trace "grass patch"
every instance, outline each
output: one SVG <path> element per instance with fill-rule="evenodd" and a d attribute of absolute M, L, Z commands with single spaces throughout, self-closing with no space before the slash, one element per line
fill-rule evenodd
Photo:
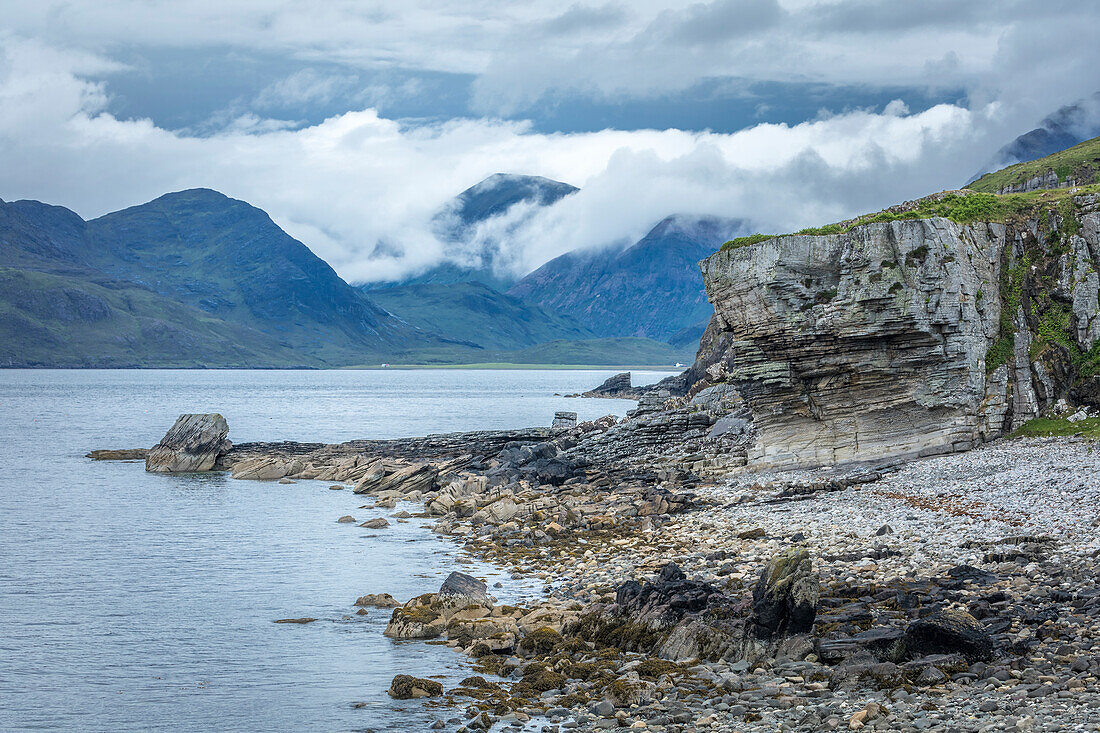
<path fill-rule="evenodd" d="M 720 250 L 736 249 L 742 247 L 749 246 L 775 237 L 777 235 L 757 233 L 751 235 L 735 238 L 726 242 L 721 246 Z"/>
<path fill-rule="evenodd" d="M 1024 281 L 1031 261 L 1025 256 L 1021 256 L 1013 267 L 1007 268 L 1002 272 L 1000 286 L 1001 306 L 998 335 L 988 349 L 986 357 L 986 374 L 990 373 L 1008 361 L 1012 355 L 1014 338 L 1014 319 L 1022 298 Z"/>
<path fill-rule="evenodd" d="M 986 174 L 966 187 L 971 190 L 988 193 L 994 193 L 1009 186 L 1020 185 L 1033 178 L 1052 170 L 1058 177 L 1060 182 L 1071 176 L 1085 180 L 1097 180 L 1088 173 L 1100 170 L 1100 136 L 1040 159 L 1014 165 L 992 173 Z"/>
<path fill-rule="evenodd" d="M 1038 437 L 1061 436 L 1076 436 L 1092 438 L 1100 438 L 1100 418 L 1089 418 L 1076 422 L 1061 418 L 1035 418 L 1025 423 L 1012 433 L 1010 437 Z"/>

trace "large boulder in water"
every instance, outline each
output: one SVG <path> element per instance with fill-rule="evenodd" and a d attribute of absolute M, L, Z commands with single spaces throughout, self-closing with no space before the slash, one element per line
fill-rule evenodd
<path fill-rule="evenodd" d="M 485 583 L 469 575 L 455 571 L 447 577 L 441 587 L 438 595 L 441 600 L 454 602 L 458 599 L 467 600 L 472 603 L 489 603 L 490 601 Z"/>
<path fill-rule="evenodd" d="M 172 427 L 146 457 L 146 470 L 152 472 L 178 473 L 208 471 L 212 469 L 218 457 L 229 450 L 233 445 L 227 440 L 228 424 L 221 414 L 207 414 L 185 414 L 180 416 Z"/>

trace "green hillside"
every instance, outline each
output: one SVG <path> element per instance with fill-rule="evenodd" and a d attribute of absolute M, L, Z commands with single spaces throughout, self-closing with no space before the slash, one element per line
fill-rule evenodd
<path fill-rule="evenodd" d="M 966 187 L 971 190 L 987 193 L 995 193 L 1009 186 L 1020 185 L 1031 179 L 1052 170 L 1063 183 L 1069 176 L 1080 182 L 1093 183 L 1100 183 L 1100 137 L 1096 137 L 1064 150 L 1036 160 L 1018 164 L 984 175 Z"/>

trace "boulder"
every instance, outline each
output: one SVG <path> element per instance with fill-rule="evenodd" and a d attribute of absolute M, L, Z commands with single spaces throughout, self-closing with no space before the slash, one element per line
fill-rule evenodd
<path fill-rule="evenodd" d="M 440 600 L 453 602 L 459 599 L 465 599 L 472 603 L 482 603 L 487 604 L 491 603 L 487 590 L 487 584 L 469 575 L 455 571 L 451 573 L 442 584 L 438 595 Z"/>
<path fill-rule="evenodd" d="M 350 515 L 344 515 L 337 519 L 337 523 L 342 523 L 346 524 L 355 523 L 356 519 Z"/>
<path fill-rule="evenodd" d="M 180 473 L 210 471 L 219 456 L 228 451 L 233 445 L 227 440 L 228 426 L 224 417 L 219 414 L 182 414 L 157 445 L 152 448 L 146 457 L 146 470 L 150 472 Z"/>
<path fill-rule="evenodd" d="M 399 700 L 420 698 L 438 696 L 443 694 L 443 688 L 441 683 L 426 679 L 413 677 L 408 675 L 396 675 L 393 680 L 387 692 L 392 697 Z"/>
<path fill-rule="evenodd" d="M 627 395 L 633 392 L 631 381 L 631 372 L 626 372 L 613 375 L 606 380 L 600 385 L 592 390 L 583 393 L 583 397 L 615 397 Z"/>
<path fill-rule="evenodd" d="M 365 521 L 358 526 L 371 529 L 381 529 L 389 526 L 389 522 L 384 518 L 379 517 Z"/>
<path fill-rule="evenodd" d="M 907 652 L 913 656 L 944 654 L 960 654 L 970 662 L 987 661 L 993 657 L 993 642 L 991 637 L 974 617 L 968 613 L 955 610 L 945 610 L 912 622 L 906 629 L 903 639 Z"/>
<path fill-rule="evenodd" d="M 359 597 L 353 605 L 361 607 L 395 608 L 401 605 L 393 596 L 387 593 L 380 594 L 369 594 Z"/>
<path fill-rule="evenodd" d="M 442 606 L 435 594 L 425 594 L 412 599 L 402 606 L 394 608 L 391 618 L 384 632 L 385 637 L 397 639 L 432 639 L 441 635 L 446 627 L 446 621 L 442 613 Z"/>
<path fill-rule="evenodd" d="M 557 428 L 571 429 L 577 426 L 577 413 L 568 411 L 556 411 L 554 417 L 552 424 L 552 428 L 559 429 Z"/>
<path fill-rule="evenodd" d="M 246 459 L 235 463 L 232 467 L 232 478 L 237 479 L 262 480 L 274 480 L 286 477 L 291 471 L 291 462 L 275 458 L 262 456 Z"/>
<path fill-rule="evenodd" d="M 807 550 L 800 548 L 791 548 L 772 558 L 765 567 L 753 593 L 753 604 L 750 627 L 757 638 L 768 639 L 779 636 L 807 633 L 812 630 L 819 599 L 819 578 L 813 571 L 812 561 Z"/>

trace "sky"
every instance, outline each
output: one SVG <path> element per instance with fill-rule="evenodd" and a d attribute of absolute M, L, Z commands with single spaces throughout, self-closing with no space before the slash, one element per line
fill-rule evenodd
<path fill-rule="evenodd" d="M 87 219 L 147 201 L 169 191 L 206 186 L 258 206 L 352 282 L 395 280 L 420 271 L 455 253 L 433 235 L 432 218 L 460 191 L 497 172 L 540 175 L 581 186 L 581 191 L 508 227 L 507 259 L 520 274 L 572 249 L 618 246 L 636 240 L 667 214 L 712 215 L 742 219 L 752 231 L 781 232 L 835 221 L 966 183 L 1001 147 L 1052 112 L 1100 89 L 1100 47 L 1081 34 L 1100 22 L 1100 4 L 1065 0 L 927 0 L 757 0 L 584 2 L 285 0 L 0 0 L 0 199 L 31 198 L 69 207 Z"/>

